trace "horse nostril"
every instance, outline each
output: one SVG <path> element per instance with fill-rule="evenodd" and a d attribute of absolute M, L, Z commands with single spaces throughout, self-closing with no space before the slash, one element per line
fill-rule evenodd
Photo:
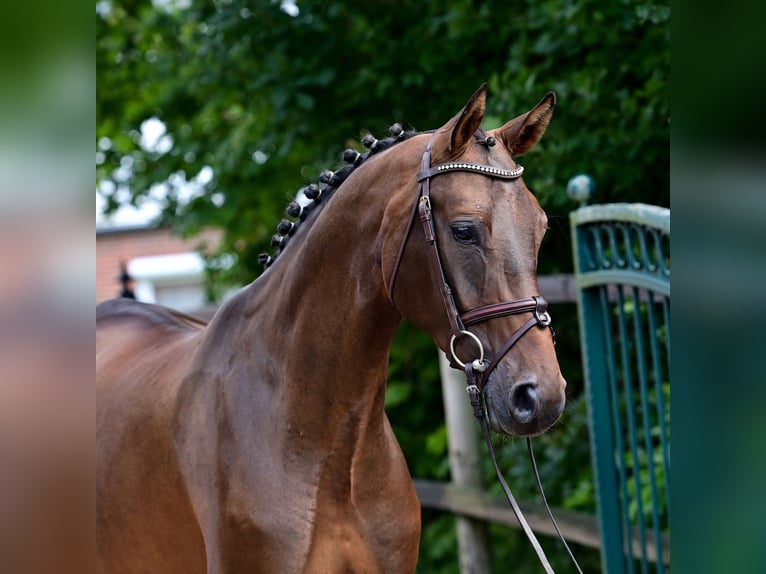
<path fill-rule="evenodd" d="M 510 402 L 510 411 L 515 420 L 521 423 L 527 423 L 531 421 L 537 413 L 539 405 L 539 399 L 535 383 L 522 383 L 514 386 L 511 391 Z"/>

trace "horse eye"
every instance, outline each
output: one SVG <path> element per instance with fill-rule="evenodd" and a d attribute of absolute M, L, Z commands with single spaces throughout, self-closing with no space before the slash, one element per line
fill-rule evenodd
<path fill-rule="evenodd" d="M 477 243 L 477 239 L 473 227 L 467 224 L 453 224 L 451 228 L 453 236 L 458 242 L 465 244 L 472 244 Z"/>

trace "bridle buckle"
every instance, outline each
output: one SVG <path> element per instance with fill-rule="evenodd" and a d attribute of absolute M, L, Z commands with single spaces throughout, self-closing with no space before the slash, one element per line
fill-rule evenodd
<path fill-rule="evenodd" d="M 551 322 L 551 317 L 547 310 L 547 301 L 541 297 L 537 296 L 534 296 L 535 304 L 534 315 L 536 320 L 539 325 L 545 327 L 550 326 Z"/>

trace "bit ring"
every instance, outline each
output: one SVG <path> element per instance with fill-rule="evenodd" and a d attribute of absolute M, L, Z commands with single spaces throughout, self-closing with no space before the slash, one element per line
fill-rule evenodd
<path fill-rule="evenodd" d="M 460 331 L 461 336 L 465 335 L 472 339 L 475 342 L 479 349 L 479 358 L 472 361 L 472 367 L 478 371 L 483 371 L 486 367 L 484 364 L 484 350 L 481 342 L 476 335 L 475 336 L 472 332 L 465 330 Z M 450 349 L 454 362 L 458 364 L 462 368 L 466 368 L 466 363 L 465 363 L 459 359 L 455 351 L 455 341 L 459 338 L 453 334 L 450 343 Z"/>

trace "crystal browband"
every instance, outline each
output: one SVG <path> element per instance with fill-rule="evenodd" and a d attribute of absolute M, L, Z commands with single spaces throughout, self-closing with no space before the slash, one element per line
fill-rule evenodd
<path fill-rule="evenodd" d="M 418 176 L 418 182 L 438 174 L 453 171 L 465 171 L 506 179 L 514 179 L 520 177 L 524 170 L 523 166 L 518 166 L 511 170 L 498 168 L 487 165 L 462 162 L 449 162 L 440 164 L 422 172 Z"/>

